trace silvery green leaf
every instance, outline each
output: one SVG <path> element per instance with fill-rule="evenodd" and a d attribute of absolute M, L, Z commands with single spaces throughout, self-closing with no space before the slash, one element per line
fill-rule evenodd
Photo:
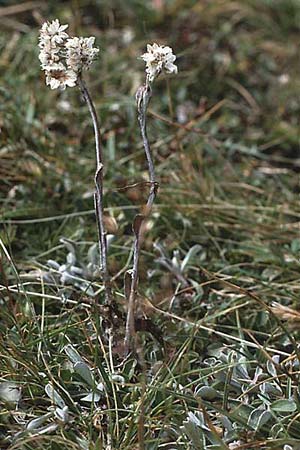
<path fill-rule="evenodd" d="M 76 437 L 76 439 L 79 445 L 82 450 L 88 450 L 90 449 L 89 442 L 84 438 L 82 438 Z"/>
<path fill-rule="evenodd" d="M 252 406 L 244 404 L 240 404 L 239 408 L 234 409 L 231 414 L 231 419 L 234 421 L 239 421 L 239 422 L 247 424 L 248 420 L 250 415 L 254 409 Z"/>
<path fill-rule="evenodd" d="M 67 254 L 67 258 L 66 259 L 68 264 L 71 265 L 75 265 L 76 261 L 76 259 L 75 252 L 70 252 Z"/>
<path fill-rule="evenodd" d="M 62 397 L 59 394 L 53 387 L 49 382 L 45 387 L 45 391 L 46 393 L 53 403 L 61 408 L 63 408 L 66 406 L 64 401 Z"/>
<path fill-rule="evenodd" d="M 180 269 L 181 269 L 181 272 L 184 272 L 186 268 L 190 261 L 191 260 L 202 250 L 202 246 L 197 244 L 190 248 L 183 261 L 182 261 Z"/>
<path fill-rule="evenodd" d="M 13 418 L 15 422 L 21 425 L 25 425 L 27 421 L 26 420 L 25 418 L 27 414 L 23 411 L 17 410 L 15 412 L 14 410 Z"/>
<path fill-rule="evenodd" d="M 64 271 L 61 276 L 60 278 L 61 284 L 74 284 L 74 278 L 71 274 L 66 271 Z"/>
<path fill-rule="evenodd" d="M 290 399 L 281 399 L 283 400 L 278 400 L 272 403 L 271 405 L 271 409 L 274 411 L 285 413 L 293 412 L 297 410 L 297 405 L 294 400 Z"/>
<path fill-rule="evenodd" d="M 252 382 L 255 384 L 256 382 L 257 384 L 258 379 L 263 372 L 263 371 L 260 367 L 256 367 L 256 368 Z"/>
<path fill-rule="evenodd" d="M 97 383 L 96 390 L 100 392 L 104 392 L 104 385 L 101 381 L 98 385 Z"/>
<path fill-rule="evenodd" d="M 292 367 L 296 370 L 299 370 L 300 364 L 299 360 L 298 359 L 291 362 Z"/>
<path fill-rule="evenodd" d="M 234 377 L 245 379 L 249 379 L 249 375 L 247 370 L 244 364 L 240 364 L 235 367 L 234 367 L 233 371 Z"/>
<path fill-rule="evenodd" d="M 173 252 L 173 256 L 171 261 L 172 261 L 173 266 L 179 268 L 180 266 L 180 261 L 179 252 L 180 251 L 176 250 Z"/>
<path fill-rule="evenodd" d="M 269 360 L 268 360 L 266 365 L 268 373 L 272 376 L 275 377 L 277 376 L 277 371 L 275 366 L 274 363 Z"/>
<path fill-rule="evenodd" d="M 191 279 L 190 282 L 196 292 L 198 296 L 198 300 L 199 300 L 203 297 L 204 293 L 204 290 L 202 286 L 196 281 Z"/>
<path fill-rule="evenodd" d="M 204 449 L 209 450 L 220 450 L 221 448 L 219 443 L 215 445 L 210 445 L 206 446 L 206 448 Z M 228 447 L 226 446 L 225 448 L 227 449 Z M 225 444 L 224 445 L 225 447 Z"/>
<path fill-rule="evenodd" d="M 198 390 L 196 391 L 196 395 L 200 396 L 203 400 L 211 401 L 217 398 L 218 397 L 218 393 L 213 387 L 207 386 L 203 386 Z"/>
<path fill-rule="evenodd" d="M 46 372 L 38 372 L 38 374 L 41 378 L 45 378 L 48 376 L 44 373 Z"/>
<path fill-rule="evenodd" d="M 84 381 L 92 387 L 94 388 L 95 386 L 95 380 L 91 370 L 89 366 L 84 362 L 83 362 L 79 361 L 81 362 L 76 362 L 74 365 L 74 371 L 79 374 Z"/>
<path fill-rule="evenodd" d="M 91 285 L 90 283 L 83 282 L 81 283 L 75 283 L 75 286 L 79 288 L 86 293 L 86 295 L 90 296 L 94 296 L 95 294 L 94 290 Z"/>
<path fill-rule="evenodd" d="M 51 412 L 48 413 L 43 415 L 39 417 L 28 422 L 27 426 L 26 427 L 27 430 L 31 430 L 39 428 L 41 425 L 51 417 L 53 417 L 53 413 Z"/>
<path fill-rule="evenodd" d="M 89 287 L 89 288 L 85 290 L 86 294 L 92 297 L 93 296 L 95 296 L 95 293 L 93 288 L 91 287 Z"/>
<path fill-rule="evenodd" d="M 235 430 L 232 424 L 232 423 L 229 418 L 224 415 L 220 415 L 220 420 L 223 425 L 224 429 L 228 432 Z"/>
<path fill-rule="evenodd" d="M 71 273 L 75 275 L 82 275 L 83 273 L 84 272 L 82 268 L 72 265 L 69 270 L 70 270 Z"/>
<path fill-rule="evenodd" d="M 203 423 L 204 425 L 203 417 L 202 415 L 201 419 L 194 414 L 195 413 L 189 412 L 188 415 L 188 422 L 190 422 L 194 424 L 199 427 L 201 427 Z"/>
<path fill-rule="evenodd" d="M 280 437 L 281 434 L 285 432 L 285 429 L 283 424 L 281 423 L 277 423 L 273 425 L 270 430 L 270 437 L 274 438 L 275 439 L 279 437 Z"/>
<path fill-rule="evenodd" d="M 50 423 L 52 424 L 47 425 L 44 427 L 35 430 L 34 435 L 39 435 L 53 432 L 54 431 L 58 428 L 58 424 L 54 423 Z"/>
<path fill-rule="evenodd" d="M 111 376 L 112 380 L 122 385 L 124 385 L 125 381 L 124 377 L 118 374 L 112 374 Z"/>
<path fill-rule="evenodd" d="M 43 280 L 47 283 L 56 283 L 58 279 L 57 275 L 51 272 L 48 272 L 43 275 Z"/>
<path fill-rule="evenodd" d="M 107 234 L 107 245 L 108 249 L 109 247 L 115 238 L 115 235 L 111 234 Z"/>
<path fill-rule="evenodd" d="M 194 413 L 190 412 L 188 412 L 188 421 L 191 422 L 197 426 L 207 431 L 211 431 L 210 430 L 205 424 L 203 413 L 199 412 Z"/>
<path fill-rule="evenodd" d="M 54 412 L 56 418 L 62 422 L 67 423 L 69 418 L 68 409 L 68 408 L 66 405 L 65 407 L 61 409 L 62 408 L 56 408 Z"/>
<path fill-rule="evenodd" d="M 73 364 L 77 363 L 78 362 L 83 362 L 83 360 L 80 355 L 74 347 L 70 344 L 67 345 L 63 348 L 65 349 L 63 349 Z"/>
<path fill-rule="evenodd" d="M 282 395 L 282 391 L 279 385 L 270 383 L 268 382 L 267 382 L 260 384 L 260 386 L 259 387 L 262 394 L 270 394 L 277 395 Z"/>
<path fill-rule="evenodd" d="M 81 401 L 90 402 L 97 402 L 99 401 L 101 397 L 99 393 L 95 392 L 92 392 L 88 394 L 85 397 L 81 398 Z"/>
<path fill-rule="evenodd" d="M 89 262 L 95 266 L 99 265 L 98 264 L 99 256 L 98 244 L 95 243 L 89 248 L 87 256 Z"/>
<path fill-rule="evenodd" d="M 47 265 L 56 270 L 59 270 L 60 265 L 55 261 L 50 259 L 47 261 Z"/>
<path fill-rule="evenodd" d="M 61 273 L 63 273 L 68 269 L 68 265 L 64 264 L 59 267 L 59 272 Z"/>
<path fill-rule="evenodd" d="M 211 366 L 216 366 L 214 365 L 219 364 L 219 361 L 214 357 L 209 357 L 211 358 L 207 358 L 202 362 L 206 365 L 210 367 Z"/>
<path fill-rule="evenodd" d="M 21 387 L 17 384 L 14 382 L 6 381 L 0 383 L 0 398 L 3 402 L 12 403 L 18 403 L 21 398 Z"/>
<path fill-rule="evenodd" d="M 259 431 L 261 427 L 265 424 L 272 418 L 272 414 L 269 411 L 262 408 L 258 408 L 254 410 L 253 410 L 250 415 L 248 421 L 248 425 L 252 427 L 255 431 Z"/>
<path fill-rule="evenodd" d="M 72 243 L 70 240 L 63 237 L 61 239 L 60 237 L 60 242 L 66 247 L 69 252 L 75 255 L 76 254 L 74 245 Z"/>
<path fill-rule="evenodd" d="M 205 450 L 206 448 L 206 441 L 205 436 L 201 429 L 194 423 L 189 420 L 183 422 L 183 426 L 181 427 L 181 431 L 183 431 L 190 440 L 195 448 L 197 450 Z"/>

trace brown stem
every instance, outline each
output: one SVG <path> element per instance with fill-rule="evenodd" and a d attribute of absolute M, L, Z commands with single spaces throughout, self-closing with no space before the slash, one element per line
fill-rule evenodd
<path fill-rule="evenodd" d="M 94 179 L 95 183 L 95 193 L 94 195 L 95 211 L 97 223 L 100 258 L 100 269 L 105 290 L 105 304 L 111 304 L 111 292 L 110 279 L 108 271 L 107 258 L 107 239 L 104 225 L 103 200 L 103 157 L 101 143 L 101 139 L 99 122 L 97 114 L 92 100 L 87 87 L 81 76 L 78 76 L 78 84 L 84 99 L 87 104 L 92 120 L 94 129 L 96 153 L 96 170 Z"/>
<path fill-rule="evenodd" d="M 155 171 L 146 128 L 146 117 L 147 109 L 152 93 L 150 85 L 147 82 L 146 85 L 140 87 L 137 92 L 136 97 L 137 102 L 138 118 L 139 125 L 148 166 L 149 177 L 150 181 L 150 189 L 147 202 L 146 210 L 144 215 L 137 215 L 134 221 L 133 230 L 135 235 L 134 246 L 134 254 L 133 267 L 131 277 L 131 284 L 128 302 L 128 308 L 126 325 L 125 344 L 125 352 L 127 353 L 132 346 L 132 342 L 135 334 L 135 314 L 136 294 L 138 282 L 138 268 L 140 253 L 143 230 L 143 221 L 150 215 L 154 201 L 155 200 L 158 187 L 158 184 L 155 179 Z"/>

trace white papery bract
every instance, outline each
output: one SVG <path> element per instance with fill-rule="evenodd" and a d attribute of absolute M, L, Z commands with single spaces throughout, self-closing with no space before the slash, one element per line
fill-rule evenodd
<path fill-rule="evenodd" d="M 42 26 L 40 31 L 39 44 L 40 51 L 39 55 L 39 59 L 41 63 L 41 68 L 45 71 L 46 79 L 46 84 L 53 89 L 59 89 L 63 90 L 67 87 L 73 87 L 77 84 L 77 80 L 83 70 L 87 70 L 94 60 L 100 49 L 93 47 L 95 38 L 91 37 L 87 38 L 79 37 L 70 38 L 65 31 L 69 25 L 61 25 L 57 18 L 51 22 L 45 22 Z"/>
<path fill-rule="evenodd" d="M 65 41 L 64 40 L 68 38 L 68 34 L 64 31 L 68 28 L 68 25 L 62 25 L 60 24 L 58 19 L 56 19 L 51 22 L 45 22 L 42 26 L 40 33 L 41 38 L 49 38 L 53 39 L 56 43 L 61 44 Z"/>
<path fill-rule="evenodd" d="M 176 74 L 178 71 L 178 69 L 174 62 L 176 59 L 176 55 L 174 55 L 171 47 L 160 45 L 154 43 L 153 45 L 147 44 L 147 52 L 140 57 L 146 62 L 146 71 L 148 82 L 152 83 L 157 76 L 163 71 L 169 74 L 172 73 Z"/>
<path fill-rule="evenodd" d="M 45 67 L 58 62 L 60 58 L 59 57 L 59 53 L 60 49 L 56 43 L 52 39 L 47 36 L 46 36 L 42 39 L 40 39 L 39 47 L 40 47 L 39 59 L 40 59 L 42 69 L 44 70 Z"/>

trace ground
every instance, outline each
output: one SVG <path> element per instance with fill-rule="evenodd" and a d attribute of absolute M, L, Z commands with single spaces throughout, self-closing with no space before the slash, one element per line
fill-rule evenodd
<path fill-rule="evenodd" d="M 0 423 L 1 449 L 122 449 L 300 449 L 299 347 L 299 263 L 300 241 L 299 172 L 299 139 L 300 85 L 299 56 L 300 6 L 298 0 L 178 0 L 144 1 L 72 0 L 61 2 L 1 2 L 0 69 L 0 172 L 1 218 Z M 97 236 L 93 208 L 94 140 L 90 117 L 77 87 L 61 92 L 49 90 L 39 66 L 37 40 L 41 23 L 56 18 L 69 25 L 70 34 L 95 37 L 101 53 L 85 77 L 101 120 L 105 162 L 105 202 L 109 240 L 109 264 L 118 317 L 112 325 L 109 311 L 103 307 L 103 291 L 97 268 L 98 259 Z M 127 189 L 121 187 L 147 181 L 147 168 L 136 117 L 135 92 L 144 81 L 144 63 L 139 57 L 149 42 L 170 45 L 177 56 L 178 75 L 156 79 L 147 118 L 148 130 L 158 181 L 160 186 L 143 245 L 139 277 L 136 350 L 126 359 L 122 356 L 125 318 L 124 275 L 132 264 L 132 220 L 148 198 L 144 183 Z"/>

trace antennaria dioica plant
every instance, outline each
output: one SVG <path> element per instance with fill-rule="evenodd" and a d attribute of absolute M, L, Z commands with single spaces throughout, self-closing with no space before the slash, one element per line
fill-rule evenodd
<path fill-rule="evenodd" d="M 95 210 L 98 232 L 100 259 L 100 269 L 105 290 L 105 302 L 108 306 L 112 301 L 111 291 L 107 261 L 107 241 L 104 223 L 103 204 L 103 155 L 102 151 L 99 121 L 91 96 L 83 79 L 82 72 L 88 69 L 99 51 L 99 49 L 93 47 L 95 37 L 86 38 L 78 37 L 70 38 L 65 31 L 68 25 L 61 25 L 57 19 L 50 23 L 48 22 L 44 23 L 40 31 L 40 43 L 39 41 L 41 67 L 45 71 L 46 77 L 46 84 L 50 85 L 51 89 L 59 88 L 64 90 L 66 86 L 73 87 L 78 85 L 86 102 L 91 115 L 94 129 L 96 154 L 95 191 L 94 198 Z"/>
<path fill-rule="evenodd" d="M 133 229 L 135 237 L 134 244 L 134 253 L 133 268 L 131 274 L 131 283 L 128 301 L 128 308 L 126 326 L 125 346 L 127 352 L 132 344 L 132 339 L 135 333 L 135 302 L 138 279 L 138 269 L 140 250 L 142 241 L 143 227 L 144 220 L 150 215 L 157 191 L 158 185 L 156 179 L 154 166 L 146 128 L 147 108 L 152 95 L 152 84 L 163 70 L 169 73 L 177 73 L 177 66 L 173 64 L 176 58 L 170 47 L 159 46 L 155 43 L 147 46 L 147 52 L 141 56 L 146 63 L 146 81 L 144 85 L 139 88 L 136 94 L 136 98 L 138 118 L 139 125 L 148 166 L 150 188 L 147 203 L 143 213 L 136 216 L 133 225 Z"/>

